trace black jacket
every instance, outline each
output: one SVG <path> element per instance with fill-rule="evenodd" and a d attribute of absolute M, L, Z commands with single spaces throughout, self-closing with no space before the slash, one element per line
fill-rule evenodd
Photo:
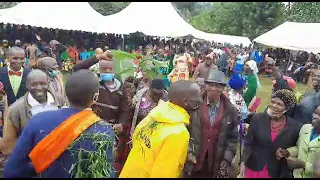
<path fill-rule="evenodd" d="M 26 94 L 27 90 L 26 85 L 26 80 L 27 76 L 30 71 L 30 69 L 26 68 L 24 68 L 20 85 L 17 95 L 14 94 L 9 78 L 8 71 L 7 67 L 4 67 L 0 68 L 0 82 L 2 82 L 4 86 L 4 91 L 6 92 L 8 100 L 8 107 L 18 99 Z"/>
<path fill-rule="evenodd" d="M 301 101 L 300 103 L 296 105 L 292 114 L 291 117 L 297 121 L 303 124 L 311 124 L 312 120 L 312 115 L 315 109 L 319 106 L 320 106 L 320 92 L 312 92 L 314 93 L 309 93 L 305 95 L 305 96 Z"/>
<path fill-rule="evenodd" d="M 285 178 L 292 177 L 291 172 L 288 167 L 285 159 L 281 159 L 280 161 L 276 159 L 276 150 L 279 148 L 285 149 L 296 145 L 297 140 L 299 136 L 299 132 L 301 128 L 301 126 L 298 122 L 287 116 L 286 119 L 287 121 L 285 127 L 281 130 L 276 138 L 272 143 L 271 138 L 271 128 L 270 117 L 265 113 L 259 113 L 254 115 L 250 124 L 247 135 L 246 135 L 244 151 L 243 154 L 242 159 L 246 166 L 247 167 L 255 171 L 261 171 L 267 163 L 268 172 L 270 176 L 274 178 Z"/>

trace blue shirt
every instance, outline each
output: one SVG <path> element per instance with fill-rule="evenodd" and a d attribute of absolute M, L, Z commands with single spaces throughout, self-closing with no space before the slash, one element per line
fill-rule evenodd
<path fill-rule="evenodd" d="M 314 135 L 314 127 L 311 132 L 310 139 L 311 142 L 313 140 L 320 136 L 320 134 L 319 134 L 315 136 Z"/>
<path fill-rule="evenodd" d="M 256 52 L 258 51 L 254 50 L 253 50 L 250 55 L 250 60 L 255 60 Z"/>
<path fill-rule="evenodd" d="M 28 156 L 28 155 L 38 142 L 48 135 L 54 129 L 71 116 L 81 111 L 80 110 L 72 108 L 59 109 L 61 110 L 43 112 L 33 116 L 23 130 L 12 153 L 9 158 L 8 162 L 5 164 L 4 173 L 4 178 L 25 178 L 37 176 L 31 161 Z M 80 139 L 80 143 L 78 142 L 68 150 L 67 150 L 54 162 L 41 174 L 41 177 L 50 178 L 70 178 L 73 176 L 68 172 L 73 164 L 78 163 L 77 154 L 73 154 L 80 148 L 90 151 L 94 151 L 98 148 L 93 145 L 93 139 L 87 138 L 84 140 Z M 84 133 L 99 133 L 99 132 L 108 134 L 113 143 L 115 140 L 114 132 L 111 126 L 98 122 L 89 127 Z M 106 150 L 109 164 L 113 164 L 113 146 L 111 146 Z M 115 176 L 113 166 L 112 169 L 107 170 L 114 179 Z M 84 168 L 83 172 L 86 172 Z"/>
<path fill-rule="evenodd" d="M 254 59 L 256 63 L 259 63 L 263 61 L 263 53 L 260 51 L 256 51 L 255 54 L 255 59 Z"/>
<path fill-rule="evenodd" d="M 212 127 L 214 123 L 218 114 L 220 107 L 220 103 L 221 105 L 220 101 L 216 104 L 215 105 L 211 104 L 210 105 L 208 100 L 207 105 L 208 103 L 208 113 L 210 124 Z"/>

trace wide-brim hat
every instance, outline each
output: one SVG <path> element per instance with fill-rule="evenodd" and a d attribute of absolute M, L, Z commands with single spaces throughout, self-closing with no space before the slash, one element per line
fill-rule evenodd
<path fill-rule="evenodd" d="M 224 72 L 217 70 L 210 70 L 210 72 L 207 80 L 205 80 L 205 83 L 217 83 L 225 85 L 227 85 L 226 77 L 224 73 Z"/>

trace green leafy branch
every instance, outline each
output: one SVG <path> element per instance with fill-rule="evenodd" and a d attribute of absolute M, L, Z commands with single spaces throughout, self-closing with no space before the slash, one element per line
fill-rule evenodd
<path fill-rule="evenodd" d="M 123 81 L 126 77 L 133 76 L 135 71 L 138 70 L 145 72 L 147 77 L 152 78 L 164 78 L 164 76 L 160 71 L 161 68 L 167 68 L 168 66 L 168 62 L 155 60 L 154 58 L 149 56 L 150 55 L 142 56 L 141 54 L 135 53 L 131 54 L 123 51 L 117 50 L 112 50 L 112 53 L 114 57 L 115 67 L 115 71 L 117 78 Z M 137 60 L 137 64 L 133 64 L 133 60 Z"/>

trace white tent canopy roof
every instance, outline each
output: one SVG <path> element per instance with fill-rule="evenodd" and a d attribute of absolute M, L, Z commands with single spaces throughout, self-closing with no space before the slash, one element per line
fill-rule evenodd
<path fill-rule="evenodd" d="M 94 10 L 88 2 L 22 2 L 14 7 L 0 10 L 0 22 L 6 23 L 35 26 L 39 27 L 68 30 L 76 30 L 101 33 L 107 33 L 128 34 L 137 32 L 141 32 L 147 35 L 165 37 L 177 37 L 192 36 L 198 39 L 208 40 L 223 43 L 238 44 L 242 43 L 244 46 L 248 46 L 251 42 L 247 37 L 223 35 L 219 34 L 211 34 L 198 30 L 184 20 L 178 13 L 172 5 L 171 2 L 131 2 L 130 5 L 118 13 L 108 16 L 104 16 Z"/>
<path fill-rule="evenodd" d="M 265 45 L 274 47 L 287 49 L 294 50 L 298 50 L 316 53 L 320 52 L 320 23 L 303 23 L 289 22 L 285 22 L 277 27 L 254 39 L 255 42 Z"/>
<path fill-rule="evenodd" d="M 130 5 L 118 13 L 111 15 L 105 17 L 104 29 L 109 31 L 105 33 L 111 33 L 128 34 L 137 32 L 141 32 L 147 35 L 153 36 L 170 37 L 180 37 L 192 35 L 193 37 L 206 40 L 215 41 L 223 43 L 238 44 L 242 43 L 245 47 L 252 43 L 247 37 L 235 36 L 224 35 L 218 34 L 212 34 L 200 31 L 195 28 L 184 20 L 178 13 L 172 5 L 171 2 L 131 2 Z"/>
<path fill-rule="evenodd" d="M 105 17 L 105 23 L 106 28 L 109 32 L 106 33 L 117 33 L 126 34 L 138 32 L 141 32 L 147 35 L 154 36 L 174 37 L 178 37 L 190 35 L 194 35 L 197 30 L 192 26 L 185 21 L 176 11 L 170 2 L 131 2 L 126 8 L 119 12 L 115 14 Z"/>
<path fill-rule="evenodd" d="M 203 32 L 199 32 L 203 38 L 201 39 L 204 39 L 217 42 L 220 43 L 229 43 L 233 45 L 238 45 L 242 44 L 244 46 L 242 47 L 247 47 L 252 43 L 248 37 L 240 36 L 225 35 L 221 34 L 212 34 Z"/>
<path fill-rule="evenodd" d="M 17 5 L 11 8 L 0 10 L 0 22 L 6 23 L 35 26 L 39 27 L 48 28 L 54 28 L 68 30 L 77 30 L 102 33 L 101 28 L 101 23 L 104 17 L 104 16 L 97 12 L 92 8 L 88 2 L 22 2 Z"/>

